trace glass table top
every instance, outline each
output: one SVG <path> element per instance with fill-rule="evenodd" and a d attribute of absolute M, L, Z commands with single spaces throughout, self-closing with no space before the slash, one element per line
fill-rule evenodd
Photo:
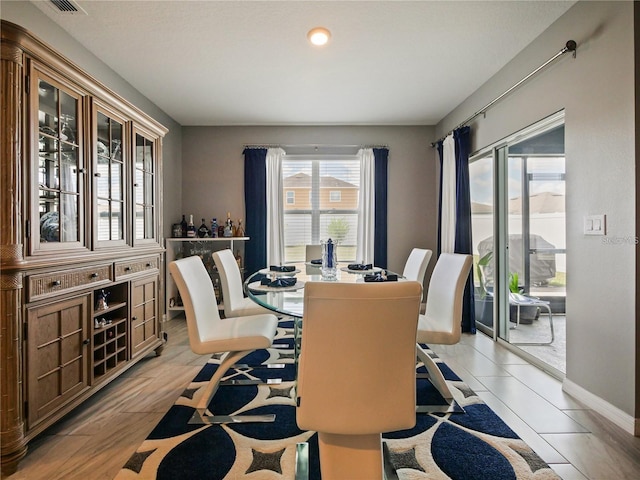
<path fill-rule="evenodd" d="M 348 263 L 339 263 L 335 279 L 327 280 L 322 277 L 320 265 L 313 265 L 306 263 L 292 264 L 296 269 L 287 275 L 280 272 L 270 272 L 266 274 L 273 280 L 295 276 L 296 280 L 295 285 L 282 287 L 270 287 L 260 285 L 260 281 L 265 275 L 266 269 L 262 269 L 248 277 L 244 283 L 245 292 L 256 303 L 277 313 L 301 318 L 303 314 L 304 286 L 307 282 L 318 282 L 325 281 L 345 283 L 353 283 L 364 282 L 364 275 L 382 270 L 376 267 L 371 270 L 363 271 L 348 270 Z"/>

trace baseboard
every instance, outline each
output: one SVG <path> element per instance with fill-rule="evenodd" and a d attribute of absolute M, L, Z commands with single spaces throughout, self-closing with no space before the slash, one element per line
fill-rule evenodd
<path fill-rule="evenodd" d="M 601 415 L 630 434 L 636 436 L 640 436 L 640 419 L 637 419 L 588 391 L 571 381 L 565 378 L 562 385 L 562 390 Z"/>

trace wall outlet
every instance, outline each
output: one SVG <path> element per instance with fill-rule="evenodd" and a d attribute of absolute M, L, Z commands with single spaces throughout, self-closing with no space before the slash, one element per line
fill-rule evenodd
<path fill-rule="evenodd" d="M 584 235 L 606 235 L 606 215 L 602 214 L 600 215 L 594 215 L 584 216 Z"/>

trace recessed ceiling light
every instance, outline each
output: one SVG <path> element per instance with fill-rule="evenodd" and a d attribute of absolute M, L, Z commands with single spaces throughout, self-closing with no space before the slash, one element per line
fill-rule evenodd
<path fill-rule="evenodd" d="M 325 45 L 328 41 L 331 35 L 328 29 L 321 27 L 316 27 L 309 31 L 307 35 L 308 39 L 312 44 L 320 46 Z"/>

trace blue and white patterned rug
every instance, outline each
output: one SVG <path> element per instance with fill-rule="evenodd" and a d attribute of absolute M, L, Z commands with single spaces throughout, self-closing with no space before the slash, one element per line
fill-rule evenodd
<path fill-rule="evenodd" d="M 136 479 L 180 480 L 185 479 L 294 479 L 296 443 L 309 442 L 310 480 L 320 479 L 320 468 L 317 456 L 317 437 L 313 432 L 298 430 L 295 420 L 295 376 L 292 322 L 281 321 L 275 343 L 285 347 L 257 351 L 244 358 L 243 364 L 286 363 L 285 369 L 253 369 L 229 372 L 228 378 L 282 378 L 284 383 L 258 386 L 220 386 L 209 408 L 216 414 L 276 414 L 276 422 L 201 426 L 188 424 L 201 391 L 219 364 L 219 357 L 212 357 L 118 474 L 115 480 Z M 560 479 L 544 461 L 523 441 L 465 384 L 443 362 L 437 361 L 465 413 L 433 414 L 418 414 L 415 428 L 382 435 L 389 447 L 391 463 L 401 480 L 438 479 L 471 480 Z M 444 401 L 428 380 L 418 380 L 418 404 L 431 404 Z M 425 370 L 418 363 L 418 371 Z"/>

